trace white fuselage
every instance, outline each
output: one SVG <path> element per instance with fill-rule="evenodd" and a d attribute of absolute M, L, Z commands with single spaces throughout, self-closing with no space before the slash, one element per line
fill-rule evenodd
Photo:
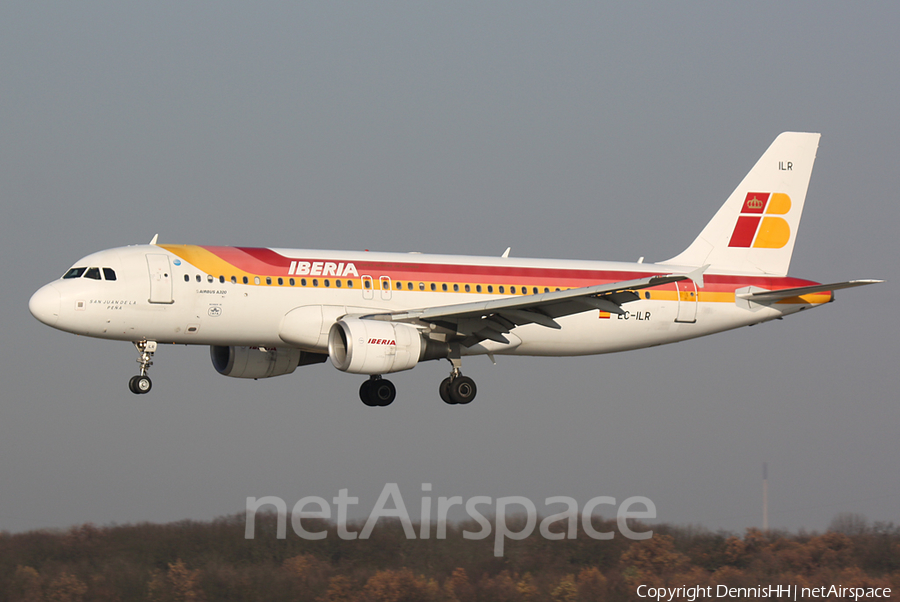
<path fill-rule="evenodd" d="M 64 278 L 54 281 L 37 292 L 30 307 L 40 320 L 60 330 L 98 338 L 184 344 L 302 348 L 306 351 L 327 353 L 327 332 L 333 322 L 346 314 L 377 313 L 494 299 L 538 292 L 680 271 L 677 267 L 648 264 L 375 253 L 328 252 L 301 250 L 265 250 L 284 258 L 285 265 L 265 268 L 228 263 L 217 271 L 202 261 L 189 261 L 200 247 L 143 245 L 106 250 L 84 257 L 75 266 L 111 268 L 117 279 Z M 678 283 L 641 291 L 641 299 L 623 305 L 624 314 L 608 314 L 594 310 L 559 318 L 559 330 L 532 324 L 515 327 L 508 336 L 509 344 L 486 341 L 462 350 L 463 355 L 486 353 L 550 356 L 600 354 L 670 343 L 774 319 L 831 300 L 830 293 L 812 295 L 772 306 L 742 304 L 735 294 L 739 289 L 768 290 L 811 284 L 798 279 L 708 273 L 704 288 L 678 287 Z M 285 316 L 299 308 L 313 308 L 309 314 L 317 316 L 321 305 L 321 324 L 309 326 L 323 336 L 308 335 L 297 345 L 295 337 L 285 337 Z M 154 274 L 147 256 L 168 256 L 167 273 Z M 334 268 L 316 274 L 316 263 Z M 297 263 L 313 265 L 304 274 Z"/>

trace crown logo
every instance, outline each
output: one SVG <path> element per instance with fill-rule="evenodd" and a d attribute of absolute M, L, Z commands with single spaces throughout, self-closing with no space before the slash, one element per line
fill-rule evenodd
<path fill-rule="evenodd" d="M 757 198 L 754 198 L 747 201 L 747 207 L 750 209 L 762 209 L 764 205 L 764 201 Z"/>

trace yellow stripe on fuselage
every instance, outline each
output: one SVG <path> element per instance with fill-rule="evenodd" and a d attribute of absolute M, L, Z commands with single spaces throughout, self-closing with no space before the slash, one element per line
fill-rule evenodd
<path fill-rule="evenodd" d="M 252 278 L 256 275 L 241 270 L 232 264 L 224 260 L 202 247 L 194 245 L 157 245 L 162 248 L 176 255 L 193 266 L 209 275 L 223 275 Z"/>

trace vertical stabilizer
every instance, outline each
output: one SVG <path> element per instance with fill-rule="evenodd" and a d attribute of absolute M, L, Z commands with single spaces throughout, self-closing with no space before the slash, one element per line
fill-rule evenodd
<path fill-rule="evenodd" d="M 700 266 L 709 264 L 712 270 L 785 276 L 788 270 L 820 137 L 817 133 L 786 132 L 779 135 L 691 245 L 680 255 L 659 263 L 683 266 Z"/>

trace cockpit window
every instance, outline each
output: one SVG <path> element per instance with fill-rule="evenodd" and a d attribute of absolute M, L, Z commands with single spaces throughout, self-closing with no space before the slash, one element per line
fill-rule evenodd
<path fill-rule="evenodd" d="M 114 270 L 110 268 L 104 267 L 102 269 L 105 280 L 110 281 L 116 281 L 116 274 Z"/>
<path fill-rule="evenodd" d="M 80 278 L 87 268 L 83 267 L 74 267 L 67 271 L 63 278 L 66 279 Z"/>
<path fill-rule="evenodd" d="M 97 267 L 89 267 L 83 277 L 96 280 L 101 280 L 100 269 Z"/>

